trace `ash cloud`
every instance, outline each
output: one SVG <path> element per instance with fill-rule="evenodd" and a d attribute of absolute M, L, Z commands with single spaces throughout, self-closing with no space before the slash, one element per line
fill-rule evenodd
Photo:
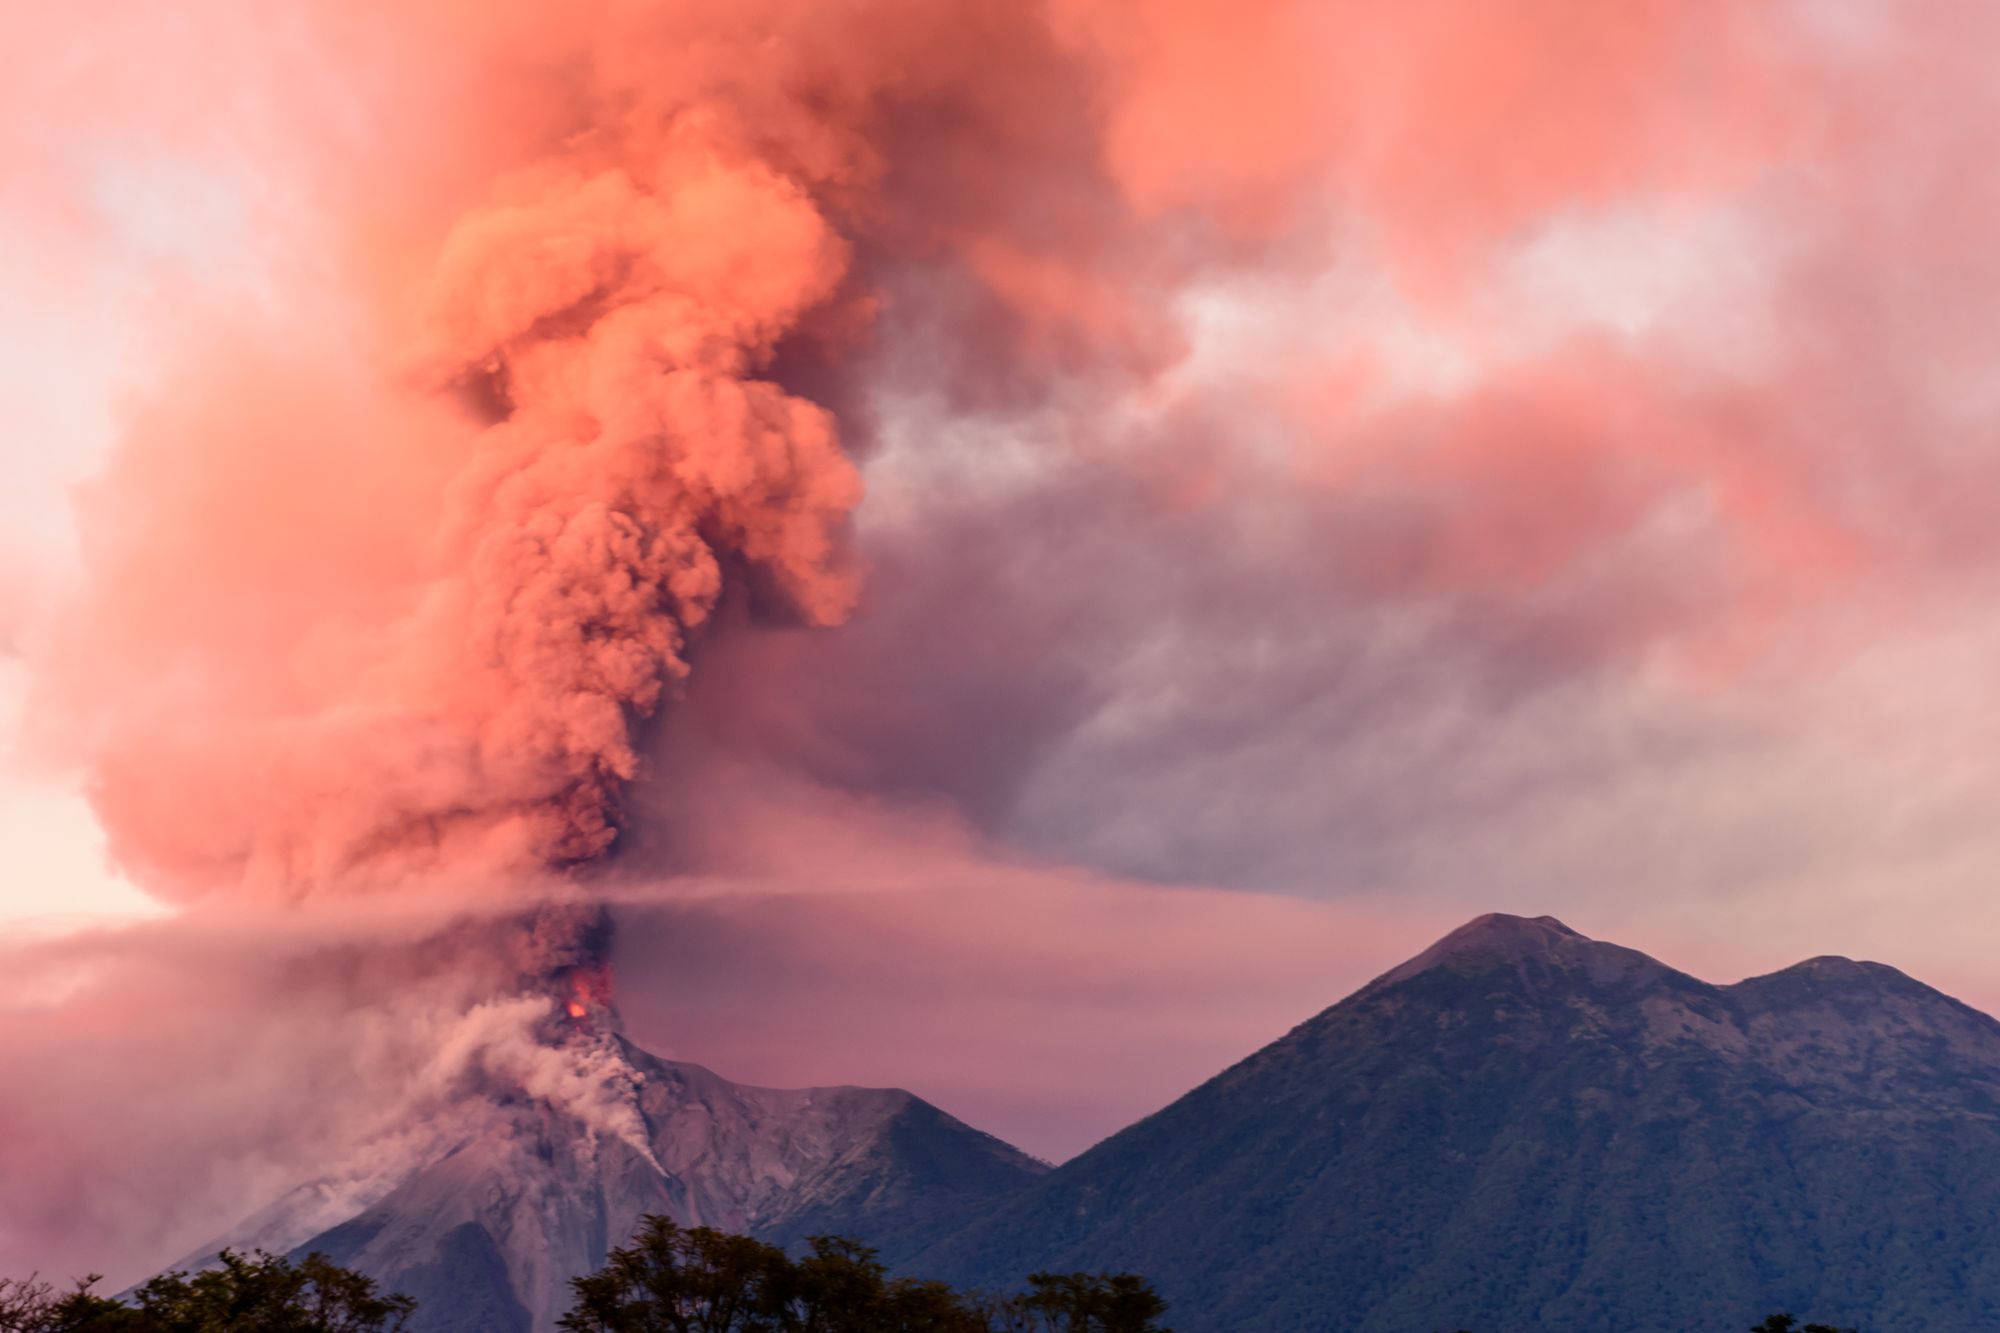
<path fill-rule="evenodd" d="M 1439 3 L 1392 16 L 1316 11 L 1389 69 L 1426 71 L 1396 86 L 1287 77 L 1325 54 L 1305 9 L 1274 5 L 1229 24 L 1199 4 L 1126 13 L 1070 7 L 1106 63 L 1105 160 L 1137 216 L 1205 219 L 1203 260 L 1162 307 L 1182 345 L 1167 367 L 1132 381 L 1080 373 L 1053 399 L 970 404 L 930 390 L 905 364 L 877 396 L 886 451 L 866 459 L 860 543 L 872 571 L 863 618 L 826 638 L 748 629 L 714 646 L 727 665 L 662 736 L 683 762 L 661 785 L 698 801 L 708 773 L 751 762 L 827 785 L 847 799 L 945 805 L 994 843 L 1150 879 L 1337 895 L 1360 885 L 1476 908 L 1491 894 L 1538 893 L 1555 910 L 1783 915 L 1775 904 L 1824 904 L 1827 929 L 1880 930 L 1909 895 L 1961 912 L 1969 873 L 1996 854 L 1966 797 L 1993 769 L 1962 741 L 1990 712 L 1963 695 L 1990 638 L 1994 551 L 1973 517 L 1993 478 L 1989 258 L 1975 240 L 1998 214 L 1976 161 L 1997 109 L 1968 57 L 1990 22 L 1968 5 L 1931 24 L 1903 5 L 1805 6 L 1746 17 L 1697 7 L 1580 19 L 1561 37 L 1537 26 L 1565 5 L 1494 17 Z M 1575 39 L 1621 72 L 1617 88 L 1564 66 Z M 687 812 L 686 864 L 732 855 Z M 1231 235 L 1285 241 L 1246 257 Z"/>
<path fill-rule="evenodd" d="M 84 506 L 85 589 L 53 651 L 46 713 L 67 725 L 121 865 L 168 896 L 284 899 L 421 882 L 468 884 L 595 862 L 618 841 L 647 726 L 685 685 L 720 599 L 740 594 L 765 615 L 828 626 L 848 616 L 858 587 L 845 536 L 861 491 L 833 409 L 848 412 L 865 447 L 882 388 L 918 378 L 962 414 L 1060 409 L 1087 450 L 1130 392 L 1166 394 L 1191 345 L 1175 301 L 1198 277 L 1312 267 L 1339 217 L 1367 217 L 1384 264 L 1425 299 L 1454 304 L 1517 228 L 1550 209 L 1730 185 L 1766 135 L 1762 109 L 1791 76 L 1755 58 L 1766 31 L 1719 5 L 1656 7 L 1614 20 L 1570 3 L 1505 23 L 1460 0 L 1391 20 L 1366 7 L 1060 4 L 1016 10 L 886 0 L 832 12 L 798 4 L 508 7 L 475 25 L 455 6 L 309 7 L 283 20 L 217 0 L 188 19 L 255 55 L 211 105 L 259 126 L 240 140 L 201 123 L 172 78 L 114 43 L 92 54 L 106 74 L 144 74 L 100 106 L 34 82 L 79 131 L 124 122 L 154 147 L 194 146 L 285 182 L 256 232 L 275 256 L 262 309 L 177 309 L 162 370 Z M 1474 509 L 1465 540 L 1438 558 L 1470 569 L 1494 552 Z M 1482 164 L 1466 177 L 1434 175 L 1441 159 Z M 1509 529 L 1550 516 L 1536 508 L 1498 518 Z M 1331 80 L 1318 55 L 1359 62 Z M 1574 555 L 1557 545 L 1525 571 Z"/>

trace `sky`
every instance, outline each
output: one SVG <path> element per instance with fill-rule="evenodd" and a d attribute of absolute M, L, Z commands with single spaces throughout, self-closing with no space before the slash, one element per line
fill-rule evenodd
<path fill-rule="evenodd" d="M 131 1014 L 175 996 L 256 1028 L 260 1053 L 335 1012 L 333 1059 L 383 1055 L 373 1009 L 286 986 L 279 962 L 375 932 L 390 951 L 452 913 L 502 913 L 549 884 L 614 902 L 625 1022 L 647 1045 L 748 1081 L 897 1083 L 1052 1160 L 1075 1153 L 1485 910 L 1546 914 L 1721 982 L 1825 952 L 1879 959 L 1992 1010 L 1999 642 L 1990 498 L 2000 477 L 2000 274 L 1988 7 L 1879 0 L 1349 3 L 1057 0 L 1027 7 L 662 3 L 261 7 L 210 1 L 6 18 L 0 56 L 0 413 L 0 920 L 17 983 L 0 989 L 3 1040 L 63 1066 L 72 1155 L 110 1160 L 130 1126 L 90 1113 L 115 1068 L 162 1079 L 206 1027 Z M 280 1184 L 312 1140 L 184 1106 L 143 1143 L 263 1143 L 136 1253 Z M 427 1033 L 459 993 L 424 974 L 401 1003 Z M 67 1218 L 65 1261 L 106 1233 Z M 0 1127 L 41 1125 L 0 1100 Z"/>

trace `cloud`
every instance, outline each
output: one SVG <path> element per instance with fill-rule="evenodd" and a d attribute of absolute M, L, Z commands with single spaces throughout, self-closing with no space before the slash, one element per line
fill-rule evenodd
<path fill-rule="evenodd" d="M 842 620 L 856 595 L 845 535 L 860 494 L 850 455 L 878 444 L 895 396 L 918 383 L 954 418 L 1060 413 L 1072 443 L 1187 488 L 1220 466 L 1239 520 L 1297 479 L 1330 488 L 1348 570 L 1390 563 L 1398 586 L 1475 583 L 1510 593 L 1595 559 L 1678 493 L 1707 487 L 1742 529 L 1785 524 L 1787 553 L 1821 539 L 1778 475 L 1715 444 L 1703 421 L 1635 429 L 1628 400 L 1660 394 L 1651 364 L 1560 347 L 1452 404 L 1392 401 L 1318 421 L 1328 368 L 1309 348 L 1286 349 L 1254 378 L 1289 380 L 1285 402 L 1182 374 L 1194 346 L 1179 303 L 1197 284 L 1298 279 L 1365 255 L 1424 318 L 1460 323 L 1527 227 L 1565 211 L 1727 194 L 1792 148 L 1799 130 L 1772 110 L 1800 85 L 1772 25 L 1723 6 L 1643 5 L 1610 17 L 1574 0 L 1550 0 L 1498 21 L 1483 6 L 1444 0 L 1399 9 L 1175 0 L 1130 12 L 1075 0 L 1041 11 L 991 12 L 881 0 L 845 17 L 773 0 L 746 8 L 509 5 L 473 26 L 455 5 L 309 8 L 280 17 L 213 0 L 186 21 L 241 58 L 225 62 L 179 33 L 161 63 L 103 29 L 55 24 L 22 35 L 104 75 L 120 95 L 93 101 L 35 71 L 57 143 L 132 135 L 124 156 L 240 183 L 212 224 L 255 239 L 261 288 L 177 303 L 156 329 L 168 351 L 83 508 L 84 584 L 50 650 L 48 710 L 83 761 L 120 863 L 166 895 L 281 898 L 447 877 L 462 882 L 594 861 L 617 842 L 644 726 L 684 684 L 718 601 L 732 595 L 813 626 Z M 91 197 L 41 141 L 18 142 L 31 194 L 62 218 Z M 1316 453 L 1249 476 L 1240 439 L 1269 429 Z M 214 68 L 218 92 L 198 110 L 189 83 Z"/>
<path fill-rule="evenodd" d="M 1993 463 L 1984 235 L 1995 213 L 1976 155 L 1995 108 L 1969 57 L 1985 17 L 1965 6 L 1937 24 L 1882 6 L 1866 31 L 1774 10 L 1749 19 L 1694 7 L 1589 16 L 1559 40 L 1533 23 L 1562 5 L 1496 21 L 1441 3 L 1382 17 L 1272 5 L 1231 24 L 1190 3 L 1123 12 L 1066 6 L 1061 37 L 1101 72 L 1108 163 L 1142 236 L 1168 219 L 1200 259 L 1153 309 L 1177 334 L 1170 363 L 1132 380 L 1081 369 L 1053 397 L 968 402 L 898 361 L 876 391 L 858 534 L 871 573 L 861 616 L 831 636 L 732 630 L 657 744 L 662 788 L 696 792 L 743 755 L 865 802 L 889 801 L 963 820 L 978 836 L 1126 876 L 1324 894 L 1387 890 L 1433 902 L 1523 891 L 1635 914 L 1680 897 L 1753 915 L 1811 882 L 1872 884 L 1962 911 L 1953 864 L 1989 855 L 1960 810 L 1954 729 L 1985 714 L 1946 684 L 1985 653 L 1994 555 L 1976 516 Z M 1398 86 L 1290 77 L 1333 44 L 1318 22 L 1423 77 Z M 1861 746 L 1849 724 L 1905 694 L 1942 702 Z M 715 853 L 692 808 L 678 822 L 688 864 Z M 1878 830 L 1892 807 L 1953 849 Z"/>

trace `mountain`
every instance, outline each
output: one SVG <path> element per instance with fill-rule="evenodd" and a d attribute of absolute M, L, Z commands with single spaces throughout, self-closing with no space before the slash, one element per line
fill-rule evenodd
<path fill-rule="evenodd" d="M 961 1232 L 894 1256 L 905 1269 L 968 1285 L 1003 1286 L 1032 1269 L 1129 1269 L 1149 1276 L 1169 1299 L 1178 1333 L 1475 1330 L 1479 1333 L 1680 1333 L 1737 1330 L 1780 1308 L 1877 1333 L 1989 1333 L 2000 1326 L 2000 1023 L 1885 966 L 1824 957 L 1730 986 L 1709 985 L 1634 951 L 1583 937 L 1553 919 L 1491 915 L 1474 921 L 1161 1111 L 1036 1181 Z"/>
<path fill-rule="evenodd" d="M 337 1224 L 296 1244 L 299 1217 L 325 1216 L 326 1191 L 306 1186 L 227 1238 L 237 1248 L 273 1243 L 296 1254 L 318 1251 L 420 1301 L 414 1333 L 541 1333 L 569 1306 L 568 1280 L 600 1266 L 609 1246 L 624 1243 L 644 1213 L 664 1213 L 685 1224 L 714 1226 L 787 1244 L 821 1232 L 863 1236 L 904 1251 L 1034 1179 L 1048 1168 L 904 1091 L 849 1087 L 773 1090 L 734 1084 L 697 1065 L 658 1059 L 616 1035 L 566 1037 L 591 1082 L 585 1097 L 532 1096 L 517 1089 L 462 1104 L 463 1132 L 446 1136 L 439 1151 Z M 200 1266 L 211 1248 L 181 1267 Z"/>

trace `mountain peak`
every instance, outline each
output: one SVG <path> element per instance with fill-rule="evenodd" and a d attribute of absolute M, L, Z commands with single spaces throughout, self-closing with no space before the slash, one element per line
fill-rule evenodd
<path fill-rule="evenodd" d="M 1491 912 L 1475 918 L 1446 935 L 1433 947 L 1442 950 L 1490 949 L 1495 947 L 1533 952 L 1544 951 L 1563 939 L 1580 940 L 1588 939 L 1553 916 L 1545 915 L 1530 918 L 1507 913 Z"/>
<path fill-rule="evenodd" d="M 1834 955 L 1823 955 L 1809 958 L 1776 971 L 1747 979 L 1737 986 L 1754 990 L 1776 986 L 1851 987 L 1855 986 L 1929 989 L 1897 969 L 1884 964 Z"/>
<path fill-rule="evenodd" d="M 1530 957 L 1545 956 L 1561 949 L 1566 941 L 1589 941 L 1552 916 L 1527 917 L 1497 912 L 1480 915 L 1450 932 L 1423 951 L 1378 979 L 1377 985 L 1399 981 L 1448 963 L 1467 960 L 1517 961 Z"/>
<path fill-rule="evenodd" d="M 1794 1000 L 1812 997 L 1901 995 L 1913 999 L 1935 999 L 1961 1008 L 1960 1003 L 1888 964 L 1823 954 L 1773 972 L 1744 980 L 1726 989 L 1742 999 L 1766 1002 L 1783 995 Z"/>
<path fill-rule="evenodd" d="M 1486 913 L 1449 933 L 1423 952 L 1380 977 L 1367 988 L 1372 991 L 1439 969 L 1462 973 L 1502 967 L 1518 968 L 1531 962 L 1564 969 L 1581 967 L 1596 980 L 1608 981 L 1663 974 L 1670 970 L 1643 954 L 1582 935 L 1553 916 L 1526 917 L 1505 913 Z"/>

